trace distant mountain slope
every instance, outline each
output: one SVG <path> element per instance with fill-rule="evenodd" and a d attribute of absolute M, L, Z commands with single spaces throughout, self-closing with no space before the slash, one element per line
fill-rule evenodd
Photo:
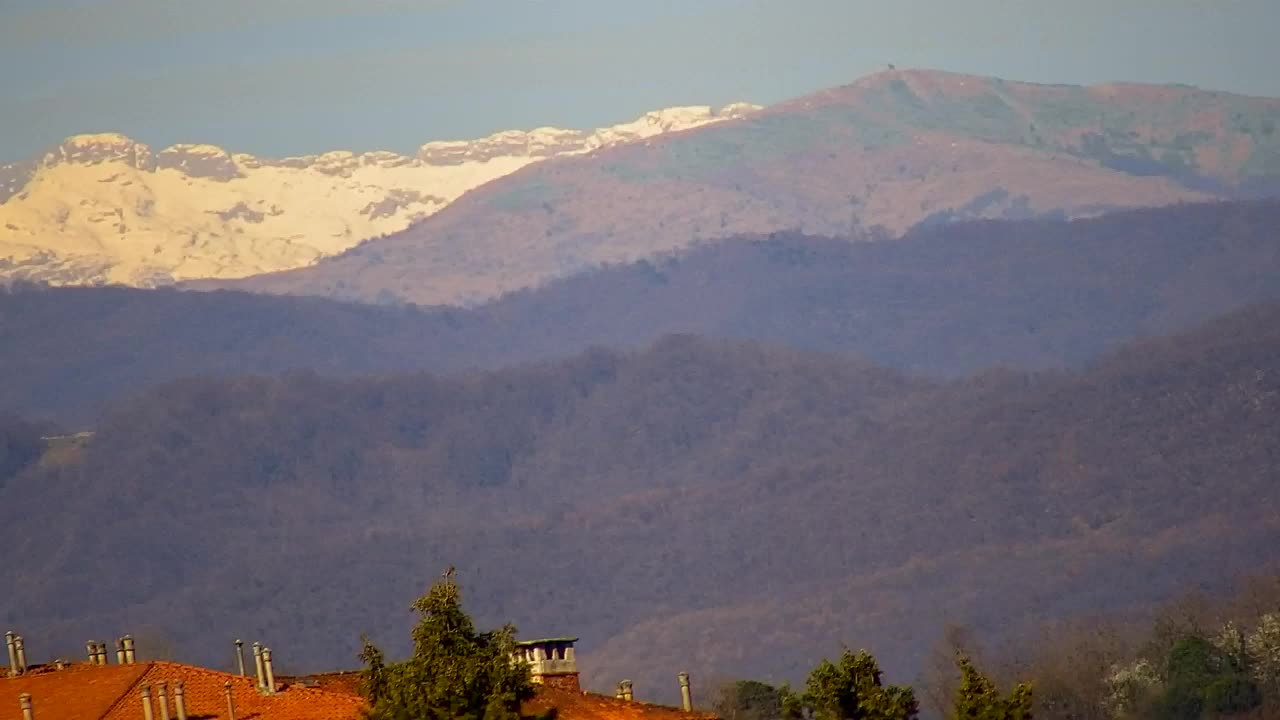
<path fill-rule="evenodd" d="M 1280 485 L 1274 480 L 1280 433 L 1280 305 L 1243 311 L 1182 337 L 1142 342 L 1077 373 L 991 373 L 949 382 L 929 382 L 849 360 L 680 335 L 628 355 L 595 351 L 560 362 L 490 373 L 335 380 L 308 375 L 185 381 L 149 391 L 112 409 L 85 450 L 64 449 L 2 484 L 0 616 L 45 657 L 73 654 L 86 638 L 133 632 L 147 653 L 165 645 L 184 660 L 229 663 L 229 638 L 261 638 L 273 646 L 281 674 L 353 666 L 362 630 L 400 653 L 411 617 L 404 604 L 448 563 L 460 568 L 473 607 L 485 623 L 514 619 L 525 635 L 581 635 L 589 684 L 599 690 L 630 676 L 645 699 L 669 688 L 676 663 L 699 678 L 727 675 L 799 679 L 800 669 L 845 643 L 877 652 L 895 677 L 908 677 L 946 619 L 1009 631 L 1034 620 L 1149 601 L 1192 583 L 1208 587 L 1271 560 L 1280 537 Z"/>
<path fill-rule="evenodd" d="M 1280 201 L 1255 201 L 1136 210 L 1085 220 L 990 221 L 922 227 L 899 241 L 858 244 L 789 234 L 712 243 L 673 257 L 580 275 L 470 310 L 375 306 L 228 292 L 206 293 L 77 288 L 0 295 L 0 408 L 53 416 L 74 424 L 89 421 L 99 404 L 154 383 L 191 374 L 276 373 L 291 368 L 313 368 L 329 374 L 496 366 L 562 356 L 594 345 L 637 346 L 674 331 L 763 340 L 808 349 L 858 354 L 894 367 L 939 374 L 959 374 L 997 365 L 1032 368 L 1075 366 L 1135 337 L 1174 332 L 1251 302 L 1280 297 Z"/>
<path fill-rule="evenodd" d="M 631 122 L 587 132 L 546 127 L 528 131 L 506 131 L 478 140 L 428 142 L 412 157 L 386 151 L 357 154 L 344 151 L 281 159 L 260 158 L 208 145 L 176 145 L 157 152 L 121 134 L 77 135 L 32 161 L 0 167 L 0 277 L 38 279 L 60 284 L 120 283 L 138 286 L 164 285 L 180 279 L 207 277 L 228 278 L 304 266 L 374 236 L 402 229 L 414 220 L 434 213 L 469 189 L 533 163 L 742 116 L 758 107 L 742 103 L 715 110 L 709 107 L 679 107 L 650 112 Z"/>
<path fill-rule="evenodd" d="M 470 193 L 446 210 L 396 234 L 367 243 L 308 268 L 217 285 L 277 293 L 314 294 L 370 301 L 404 300 L 422 303 L 473 303 L 608 262 L 634 260 L 710 238 L 792 229 L 839 237 L 864 237 L 880 224 L 893 235 L 917 224 L 981 217 L 1081 216 L 1117 208 L 1280 191 L 1280 99 L 1252 98 L 1179 86 L 1111 85 L 1088 87 L 1039 85 L 929 71 L 893 70 L 866 77 L 851 85 L 777 105 L 735 121 L 527 168 Z"/>

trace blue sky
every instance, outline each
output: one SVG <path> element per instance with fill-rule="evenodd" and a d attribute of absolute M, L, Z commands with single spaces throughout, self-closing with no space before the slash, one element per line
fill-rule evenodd
<path fill-rule="evenodd" d="M 851 81 L 891 63 L 1046 82 L 1092 83 L 1113 80 L 1175 82 L 1258 95 L 1280 96 L 1280 55 L 1273 36 L 1280 23 L 1278 0 L 646 0 L 8 0 L 0 2 L 0 162 L 22 159 L 74 133 L 120 131 L 157 147 L 177 142 L 208 142 L 261 155 L 278 156 L 341 148 L 409 151 L 426 140 L 476 137 L 500 129 L 546 125 L 590 127 L 627 120 L 647 109 L 678 104 L 721 104 L 741 99 L 767 104 Z"/>

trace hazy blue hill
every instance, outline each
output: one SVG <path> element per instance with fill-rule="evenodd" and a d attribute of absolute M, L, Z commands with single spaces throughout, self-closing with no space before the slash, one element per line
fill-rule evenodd
<path fill-rule="evenodd" d="M 298 367 L 339 375 L 421 369 L 490 368 L 573 353 L 594 345 L 636 348 L 672 331 L 767 341 L 799 348 L 860 355 L 884 365 L 934 374 L 961 374 L 997 365 L 1022 368 L 1073 367 L 1135 337 L 1177 331 L 1248 303 L 1280 296 L 1280 202 L 1258 201 L 1137 210 L 1081 221 L 990 221 L 919 228 L 901 240 L 861 244 L 790 234 L 748 237 L 704 245 L 682 254 L 589 272 L 471 310 L 368 306 L 308 298 L 272 297 L 229 292 L 199 293 L 79 288 L 0 293 L 0 407 L 28 415 L 48 415 L 72 424 L 90 422 L 101 404 L 152 384 L 194 374 L 276 373 Z"/>

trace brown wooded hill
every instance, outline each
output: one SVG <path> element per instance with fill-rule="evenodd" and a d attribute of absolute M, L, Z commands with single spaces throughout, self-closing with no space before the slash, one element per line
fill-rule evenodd
<path fill-rule="evenodd" d="M 639 259 L 711 238 L 786 230 L 839 237 L 862 237 L 878 224 L 894 236 L 915 225 L 969 218 L 1076 217 L 1110 209 L 1280 191 L 1280 99 L 1253 98 L 1172 85 L 1113 84 L 1090 87 L 1034 84 L 924 70 L 892 70 L 868 76 L 852 84 L 774 106 L 733 121 L 532 166 L 478 188 L 439 213 L 397 233 L 370 241 L 310 267 L 237 281 L 197 281 L 191 287 L 234 287 L 274 293 L 311 294 L 371 301 L 470 304 L 606 263 Z"/>
<path fill-rule="evenodd" d="M 1280 297 L 1280 201 L 1247 201 L 1124 211 L 1089 220 L 981 221 L 921 227 L 900 240 L 858 244 L 786 233 L 712 243 L 673 256 L 586 273 L 470 310 L 368 306 L 313 298 L 275 297 L 230 292 L 200 293 L 73 288 L 0 293 L 0 409 L 58 419 L 69 426 L 90 423 L 101 404 L 153 384 L 190 375 L 273 374 L 302 367 L 332 374 L 501 366 L 566 356 L 594 345 L 637 348 L 673 331 L 770 342 L 805 349 L 861 355 L 883 365 L 930 374 L 956 375 L 998 365 L 1027 369 L 1076 366 L 1136 337 L 1176 332 L 1249 303 Z"/>
<path fill-rule="evenodd" d="M 894 677 L 908 677 L 946 620 L 964 622 L 993 637 L 1043 618 L 1149 602 L 1197 582 L 1207 589 L 1272 560 L 1280 537 L 1280 304 L 1238 312 L 1186 335 L 1137 343 L 1080 371 L 1033 374 L 999 371 L 948 381 L 928 381 L 853 360 L 752 344 L 672 336 L 636 353 L 592 351 L 564 360 L 502 371 L 339 380 L 302 372 L 275 378 L 187 379 L 114 405 L 85 449 L 68 446 L 20 469 L 0 486 L 0 621 L 25 635 L 33 661 L 80 654 L 85 639 L 135 634 L 143 653 L 169 652 L 186 661 L 227 665 L 235 637 L 270 643 L 280 674 L 353 666 L 362 630 L 397 653 L 412 618 L 406 606 L 447 564 L 457 565 L 481 622 L 515 621 L 525 636 L 580 634 L 588 686 L 606 689 L 623 676 L 634 679 L 641 700 L 672 696 L 674 673 L 792 679 L 843 643 L 873 650 Z"/>

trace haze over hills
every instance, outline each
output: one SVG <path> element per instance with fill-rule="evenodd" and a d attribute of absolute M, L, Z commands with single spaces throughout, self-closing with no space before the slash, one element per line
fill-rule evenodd
<path fill-rule="evenodd" d="M 57 419 L 71 428 L 94 423 L 99 406 L 157 383 L 193 374 L 277 373 L 297 367 L 343 375 L 413 369 L 452 370 L 552 359 L 596 345 L 634 348 L 673 332 L 762 340 L 804 349 L 856 354 L 893 367 L 937 375 L 957 375 L 1001 365 L 1018 368 L 1075 367 L 1135 337 L 1176 332 L 1246 304 L 1280 297 L 1280 201 L 1248 201 L 1133 210 L 1085 220 L 980 221 L 920 227 L 895 242 L 856 243 L 784 233 L 712 243 L 675 255 L 575 276 L 474 309 L 388 307 L 227 292 L 70 288 L 0 293 L 0 410 Z"/>
<path fill-rule="evenodd" d="M 874 225 L 893 235 L 915 225 L 971 218 L 1077 217 L 1117 208 L 1274 193 L 1280 186 L 1280 99 L 1247 97 L 1180 86 L 1117 84 L 1088 87 L 1034 84 L 924 70 L 889 70 L 838 88 L 780 104 L 737 120 L 526 168 L 468 193 L 449 208 L 388 237 L 372 240 L 306 268 L 230 282 L 192 282 L 192 288 L 233 287 L 276 293 L 324 295 L 365 301 L 469 304 L 607 263 L 638 259 L 712 238 L 789 229 L 841 237 L 877 236 Z"/>
<path fill-rule="evenodd" d="M 0 527 L 0 621 L 41 639 L 32 656 L 73 656 L 86 638 L 133 632 L 142 648 L 166 648 L 182 659 L 226 666 L 232 637 L 263 639 L 275 648 L 278 673 L 353 667 L 362 630 L 398 654 L 411 618 L 404 605 L 448 563 L 458 566 L 482 622 L 514 620 L 526 636 L 579 634 L 590 687 L 601 688 L 631 676 L 645 699 L 668 687 L 675 658 L 698 679 L 718 675 L 791 679 L 842 642 L 874 650 L 892 676 L 908 678 L 946 619 L 1010 631 L 1036 619 L 1154 600 L 1192 582 L 1212 583 L 1270 561 L 1280 536 L 1280 487 L 1273 476 L 1280 445 L 1280 305 L 1270 304 L 1234 314 L 1180 337 L 1142 342 L 1077 372 L 990 373 L 948 382 L 927 381 L 849 359 L 677 335 L 632 354 L 599 350 L 538 366 L 450 376 L 411 375 L 341 380 L 301 373 L 281 378 L 190 379 L 152 390 L 111 408 L 87 447 L 61 446 L 0 482 L 0 508 L 10 509 Z"/>
<path fill-rule="evenodd" d="M 261 158 L 205 144 L 180 144 L 157 151 L 120 133 L 76 135 L 31 161 L 0 167 L 0 277 L 36 279 L 58 284 L 119 283 L 147 288 L 189 278 L 231 278 L 303 266 L 348 248 L 365 239 L 401 229 L 441 209 L 469 189 L 533 163 L 739 117 L 758 108 L 745 102 L 717 109 L 695 106 L 652 111 L 633 121 L 588 132 L 548 127 L 502 132 L 477 140 L 427 142 L 412 157 L 387 151 L 356 154 L 344 151 L 278 159 Z"/>

